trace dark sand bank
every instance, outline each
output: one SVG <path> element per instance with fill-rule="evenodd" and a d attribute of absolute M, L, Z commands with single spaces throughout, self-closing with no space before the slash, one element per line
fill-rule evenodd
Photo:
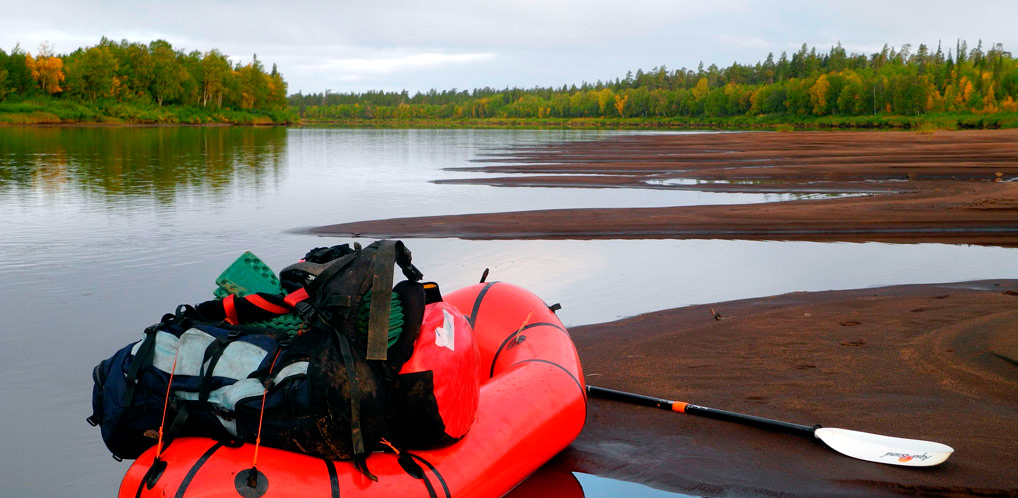
<path fill-rule="evenodd" d="M 997 280 L 952 284 L 899 286 L 858 290 L 798 293 L 666 310 L 614 322 L 572 329 L 589 384 L 642 393 L 805 424 L 814 423 L 881 434 L 938 441 L 956 448 L 952 457 L 940 466 L 922 469 L 889 466 L 852 459 L 807 440 L 738 425 L 591 398 L 587 423 L 580 437 L 551 463 L 559 468 L 637 482 L 682 493 L 709 496 L 885 496 L 912 494 L 939 496 L 1018 496 L 1018 280 Z M 724 317 L 715 321 L 711 307 Z"/>
<path fill-rule="evenodd" d="M 476 167 L 459 169 L 531 175 L 469 179 L 455 182 L 506 186 L 667 188 L 738 192 L 780 192 L 799 193 L 834 192 L 880 194 L 856 197 L 740 205 L 602 209 L 569 209 L 372 220 L 313 228 L 312 234 L 376 237 L 455 237 L 471 239 L 509 239 L 698 238 L 828 241 L 934 242 L 1018 246 L 1018 182 L 1004 181 L 1018 177 L 1018 132 L 1010 130 L 922 133 L 908 132 L 808 132 L 622 136 L 604 140 L 523 147 L 488 156 Z M 668 180 L 710 180 L 710 185 L 668 185 Z M 511 164 L 483 165 L 485 160 Z"/>

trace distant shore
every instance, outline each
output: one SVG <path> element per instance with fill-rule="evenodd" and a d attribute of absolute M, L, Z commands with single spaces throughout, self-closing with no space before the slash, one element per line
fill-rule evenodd
<path fill-rule="evenodd" d="M 1018 118 L 1012 115 L 940 115 L 902 116 L 892 115 L 844 117 L 743 116 L 719 118 L 627 118 L 623 119 L 601 118 L 552 118 L 416 119 L 412 120 L 384 119 L 313 120 L 300 118 L 293 110 L 268 113 L 239 111 L 209 112 L 171 106 L 160 108 L 105 113 L 95 110 L 39 108 L 28 112 L 7 112 L 0 105 L 0 126 L 277 126 L 403 129 L 594 129 L 617 130 L 747 130 L 776 131 L 815 130 L 819 131 L 848 130 L 905 130 L 931 132 L 938 130 L 1012 129 L 1018 127 Z"/>
<path fill-rule="evenodd" d="M 578 129 L 717 130 L 769 130 L 773 131 L 854 129 L 861 130 L 913 130 L 1004 129 L 1018 127 L 1018 117 L 1010 113 L 990 114 L 930 114 L 914 116 L 894 115 L 850 116 L 829 116 L 763 115 L 758 116 L 643 118 L 463 118 L 441 119 L 342 119 L 322 120 L 304 119 L 301 123 L 305 126 L 333 126 L 357 128 L 497 128 Z"/>
<path fill-rule="evenodd" d="M 293 124 L 299 123 L 298 115 L 288 110 L 235 109 L 168 105 L 160 106 L 153 103 L 97 102 L 68 101 L 49 98 L 16 102 L 0 102 L 0 126 L 233 126 L 267 126 Z"/>
<path fill-rule="evenodd" d="M 488 159 L 499 162 L 458 169 L 490 173 L 512 173 L 511 177 L 486 176 L 450 182 L 516 187 L 693 189 L 710 191 L 792 193 L 857 193 L 854 197 L 731 205 L 646 208 L 568 209 L 403 218 L 354 222 L 313 228 L 309 232 L 321 235 L 377 237 L 455 237 L 469 239 L 588 239 L 643 238 L 783 240 L 916 243 L 935 242 L 1018 247 L 1018 136 L 1013 129 L 924 133 L 908 132 L 861 133 L 841 132 L 627 135 L 600 140 L 561 143 L 496 152 Z"/>

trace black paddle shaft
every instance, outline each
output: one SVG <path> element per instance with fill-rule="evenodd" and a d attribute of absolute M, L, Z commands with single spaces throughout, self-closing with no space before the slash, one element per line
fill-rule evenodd
<path fill-rule="evenodd" d="M 723 421 L 732 422 L 764 429 L 796 435 L 814 439 L 814 432 L 820 425 L 808 426 L 745 414 L 685 403 L 588 385 L 587 390 L 590 395 L 600 398 L 684 413 Z"/>

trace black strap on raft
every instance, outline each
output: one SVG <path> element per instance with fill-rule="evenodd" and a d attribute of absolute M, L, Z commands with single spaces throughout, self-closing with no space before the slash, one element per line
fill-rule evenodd
<path fill-rule="evenodd" d="M 391 300 L 391 290 L 393 286 L 393 266 L 396 260 L 395 241 L 382 241 L 378 246 L 373 257 L 371 289 L 371 299 L 369 311 L 367 348 L 366 349 L 366 359 L 383 361 L 387 359 L 389 320 Z"/>
<path fill-rule="evenodd" d="M 377 481 L 377 477 L 368 470 L 365 459 L 366 453 L 360 420 L 360 403 L 361 397 L 360 386 L 349 342 L 345 336 L 330 326 L 335 337 L 338 342 L 347 372 L 348 383 L 351 399 L 350 415 L 351 429 L 351 438 L 354 464 L 356 468 L 373 481 Z"/>
<path fill-rule="evenodd" d="M 134 393 L 138 380 L 138 375 L 143 367 L 151 365 L 153 360 L 156 336 L 161 324 L 148 326 L 145 330 L 146 336 L 139 348 L 138 352 L 132 360 L 127 373 L 126 384 L 123 400 L 123 406 L 132 406 Z"/>
<path fill-rule="evenodd" d="M 210 395 L 213 376 L 213 373 L 226 347 L 230 342 L 231 336 L 226 339 L 216 338 L 205 350 L 199 375 L 201 377 L 198 400 L 204 402 L 208 401 Z"/>

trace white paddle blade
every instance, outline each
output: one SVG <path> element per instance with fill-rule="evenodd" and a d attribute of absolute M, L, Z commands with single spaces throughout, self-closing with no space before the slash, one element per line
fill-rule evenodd
<path fill-rule="evenodd" d="M 880 435 L 844 429 L 823 427 L 817 429 L 814 434 L 832 449 L 851 457 L 863 460 L 887 464 L 920 467 L 934 466 L 944 462 L 954 450 L 949 446 L 939 443 L 928 441 L 900 438 Z"/>

